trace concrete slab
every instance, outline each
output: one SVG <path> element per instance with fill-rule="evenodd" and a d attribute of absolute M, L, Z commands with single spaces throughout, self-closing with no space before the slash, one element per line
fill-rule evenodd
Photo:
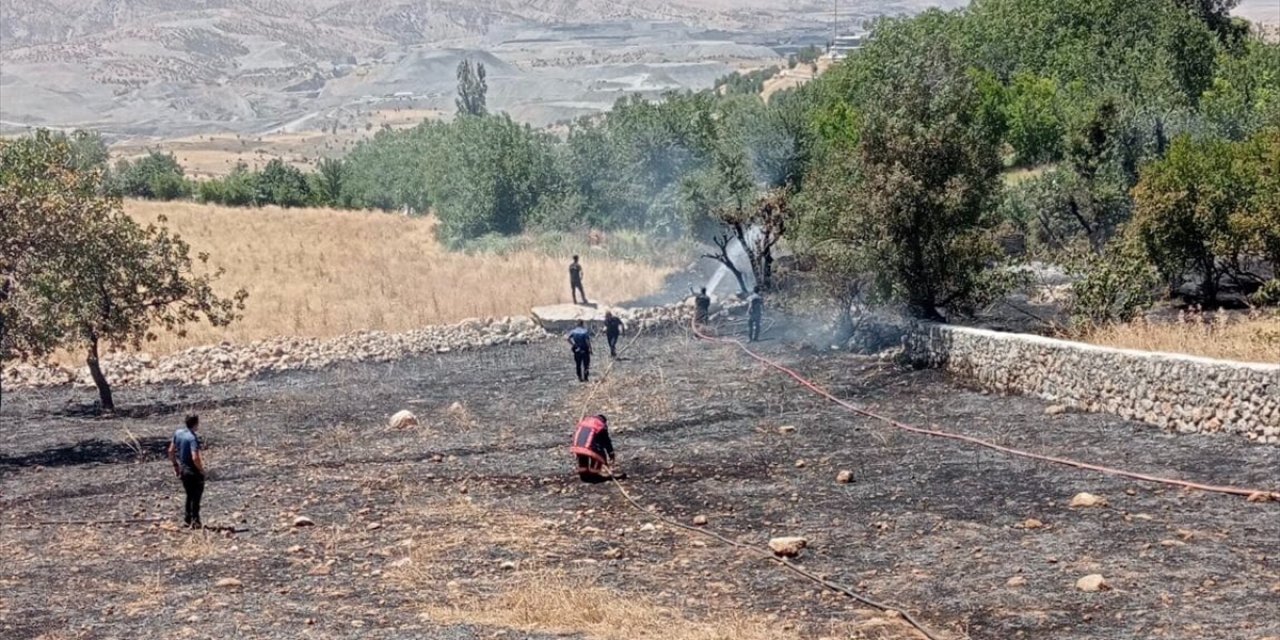
<path fill-rule="evenodd" d="M 566 333 L 575 327 L 580 319 L 596 330 L 602 326 L 605 312 L 610 311 L 625 318 L 624 310 L 597 303 L 589 305 L 566 304 L 560 304 L 534 307 L 531 311 L 531 316 L 535 322 L 545 330 L 554 333 Z"/>

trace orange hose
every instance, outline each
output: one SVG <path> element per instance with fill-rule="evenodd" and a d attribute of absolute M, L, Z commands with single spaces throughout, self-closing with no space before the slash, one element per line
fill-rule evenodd
<path fill-rule="evenodd" d="M 1249 497 L 1252 501 L 1280 500 L 1280 491 L 1261 490 L 1230 486 L 1212 485 L 1166 478 L 1017 449 L 969 436 L 913 426 L 876 413 L 841 399 L 806 378 L 794 370 L 753 351 L 737 339 L 705 335 L 694 322 L 692 329 L 695 335 L 702 340 L 736 346 L 752 358 L 789 376 L 811 391 L 855 413 L 883 422 L 901 430 L 924 435 L 964 442 L 1015 456 L 1092 471 L 1114 476 L 1201 491 Z"/>

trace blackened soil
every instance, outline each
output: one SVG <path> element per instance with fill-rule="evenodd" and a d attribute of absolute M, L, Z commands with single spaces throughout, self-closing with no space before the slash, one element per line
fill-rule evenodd
<path fill-rule="evenodd" d="M 847 620 L 859 606 L 769 565 L 665 527 L 641 534 L 646 517 L 628 507 L 612 486 L 578 484 L 566 448 L 572 426 L 585 411 L 609 415 L 630 492 L 657 512 L 689 522 L 704 514 L 709 529 L 759 545 L 778 534 L 808 537 L 803 565 L 907 610 L 950 638 L 1143 638 L 1260 639 L 1280 635 L 1280 504 L 1189 492 L 1024 460 L 894 430 L 823 401 L 735 350 L 675 334 L 637 338 L 613 367 L 597 361 L 597 384 L 579 385 L 559 343 L 333 368 L 202 388 L 151 387 L 120 390 L 117 403 L 132 408 L 127 418 L 95 419 L 76 409 L 92 400 L 87 391 L 64 389 L 7 393 L 0 417 L 0 637 L 269 637 L 472 638 L 504 633 L 502 627 L 436 622 L 423 610 L 456 603 L 456 590 L 498 588 L 528 567 L 572 569 L 589 560 L 593 580 L 702 619 L 734 609 L 769 615 L 794 628 Z M 1104 415 L 1046 415 L 1039 400 L 986 395 L 951 382 L 942 375 L 766 340 L 760 347 L 846 398 L 906 422 L 974 435 L 1016 447 L 1176 478 L 1273 489 L 1280 485 L 1280 451 L 1228 437 L 1178 437 Z M 204 521 L 242 531 L 215 535 L 179 531 L 180 490 L 162 454 L 169 435 L 190 408 L 199 409 L 211 472 Z M 392 568 L 407 544 L 433 545 L 451 553 L 426 580 Z M 540 522 L 558 542 L 495 540 L 494 523 Z M 37 522 L 159 517 L 169 522 L 114 526 L 32 525 Z M 418 413 L 422 428 L 392 431 L 386 418 L 403 407 Z M 1074 587 L 1078 577 L 1103 574 L 1112 589 L 1085 594 Z M 1108 500 L 1104 508 L 1072 509 L 1071 496 L 1088 491 Z M 444 517 L 463 501 L 479 515 L 461 522 Z M 316 527 L 293 528 L 299 513 L 316 521 Z M 839 470 L 853 471 L 854 483 L 834 482 Z M 1045 523 L 1036 530 L 1021 526 L 1030 517 Z M 215 586 L 230 577 L 241 586 Z"/>

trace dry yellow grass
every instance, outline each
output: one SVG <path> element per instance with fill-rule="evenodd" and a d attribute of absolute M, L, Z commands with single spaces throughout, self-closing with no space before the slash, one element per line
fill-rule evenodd
<path fill-rule="evenodd" d="M 1181 353 L 1212 358 L 1263 363 L 1280 363 L 1280 313 L 1255 312 L 1247 315 L 1216 314 L 1212 317 L 1197 313 L 1182 313 L 1176 320 L 1169 322 L 1141 320 L 1125 324 L 1100 327 L 1083 336 L 1084 341 L 1100 345 L 1148 351 Z"/>
<path fill-rule="evenodd" d="M 758 614 L 724 610 L 707 621 L 690 620 L 674 609 L 658 605 L 637 594 L 625 594 L 598 586 L 585 579 L 556 572 L 539 572 L 515 580 L 492 597 L 474 598 L 452 606 L 431 606 L 425 610 L 425 616 L 436 622 L 481 624 L 562 635 L 580 635 L 595 640 L 798 640 L 804 637 L 818 637 L 772 622 Z M 866 611 L 859 622 L 832 624 L 825 634 L 849 639 L 902 640 L 921 637 L 900 623 Z"/>
<path fill-rule="evenodd" d="M 112 146 L 111 152 L 114 158 L 136 158 L 152 150 L 173 153 L 189 176 L 199 179 L 226 175 L 239 162 L 258 167 L 277 157 L 304 170 L 312 170 L 320 158 L 340 156 L 351 150 L 359 141 L 370 138 L 384 125 L 397 129 L 413 127 L 424 121 L 445 118 L 448 114 L 438 110 L 414 109 L 386 109 L 358 114 L 336 133 L 316 129 L 317 122 L 308 123 L 312 128 L 261 134 L 203 134 L 170 139 L 139 139 L 123 141 Z"/>
<path fill-rule="evenodd" d="M 145 349 L 158 356 L 188 347 L 225 341 L 243 343 L 285 334 L 324 338 L 359 330 L 401 331 L 475 317 L 526 314 L 532 306 L 570 301 L 565 260 L 524 250 L 502 255 L 450 253 L 433 238 L 433 221 L 379 213 L 308 209 L 239 209 L 196 204 L 128 201 L 125 210 L 138 221 L 154 221 L 159 215 L 167 216 L 168 224 L 197 250 L 211 253 L 211 264 L 227 269 L 217 288 L 225 294 L 242 287 L 250 292 L 243 320 L 223 329 L 194 324 L 186 337 L 165 334 Z M 666 271 L 652 266 L 599 259 L 584 254 L 586 289 L 593 300 L 620 301 L 652 293 L 661 288 Z"/>

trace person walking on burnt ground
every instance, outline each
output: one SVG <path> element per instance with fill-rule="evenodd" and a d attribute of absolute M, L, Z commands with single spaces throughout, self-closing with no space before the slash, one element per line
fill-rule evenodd
<path fill-rule="evenodd" d="M 184 522 L 187 527 L 199 529 L 203 527 L 200 516 L 200 507 L 205 485 L 206 471 L 201 454 L 199 438 L 196 434 L 200 419 L 195 415 L 188 415 L 185 419 L 185 425 L 174 433 L 168 451 L 168 456 L 173 466 L 175 474 L 180 478 L 186 495 L 184 510 Z"/>
<path fill-rule="evenodd" d="M 707 289 L 704 287 L 698 292 L 694 293 L 691 286 L 690 291 L 694 294 L 695 310 L 695 323 L 699 325 L 705 325 L 708 321 L 711 300 L 707 293 Z"/>
<path fill-rule="evenodd" d="M 613 479 L 625 479 L 625 474 L 616 471 L 616 455 L 608 429 L 607 417 L 603 415 L 585 417 L 576 426 L 570 450 L 576 458 L 580 480 L 589 483 L 598 483 Z"/>
<path fill-rule="evenodd" d="M 604 318 L 605 333 L 610 352 L 611 358 L 615 359 L 618 357 L 616 348 L 618 340 L 622 332 L 625 328 L 623 321 L 617 316 L 613 315 L 612 312 L 606 311 Z"/>
<path fill-rule="evenodd" d="M 573 355 L 577 377 L 580 382 L 588 382 L 592 350 L 590 331 L 585 326 L 583 321 L 579 320 L 576 327 L 567 335 Z"/>
<path fill-rule="evenodd" d="M 589 304 L 583 285 L 582 276 L 582 269 L 578 255 L 574 255 L 569 266 L 569 275 L 571 290 L 571 294 L 574 304 L 580 304 L 585 305 Z M 581 296 L 581 303 L 578 302 L 579 293 Z"/>
<path fill-rule="evenodd" d="M 748 311 L 748 337 L 750 342 L 755 342 L 759 340 L 764 302 L 757 285 L 747 299 Z"/>

